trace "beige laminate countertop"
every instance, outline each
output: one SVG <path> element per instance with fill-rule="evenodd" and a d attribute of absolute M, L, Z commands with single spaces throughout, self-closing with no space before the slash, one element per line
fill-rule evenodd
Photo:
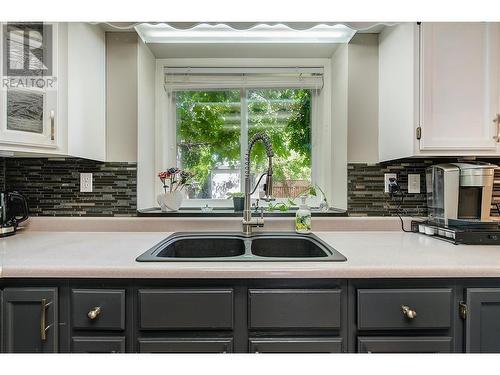
<path fill-rule="evenodd" d="M 349 258 L 346 262 L 149 262 L 136 263 L 135 258 L 167 236 L 171 232 L 66 232 L 22 231 L 15 236 L 0 240 L 0 254 L 1 276 L 5 278 L 37 277 L 44 278 L 342 278 L 469 277 L 500 277 L 500 246 L 458 246 L 423 235 L 396 231 L 385 232 L 381 231 L 318 232 L 314 233 Z"/>

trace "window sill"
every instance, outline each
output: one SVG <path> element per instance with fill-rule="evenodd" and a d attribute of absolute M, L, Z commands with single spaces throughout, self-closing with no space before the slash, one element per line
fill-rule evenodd
<path fill-rule="evenodd" d="M 137 216 L 142 217 L 242 217 L 243 213 L 240 211 L 234 211 L 233 209 L 221 208 L 215 208 L 209 212 L 204 212 L 200 209 L 186 208 L 182 208 L 178 211 L 174 212 L 163 212 L 158 208 L 149 208 L 147 209 L 142 209 L 137 211 Z M 331 208 L 328 212 L 323 212 L 311 210 L 313 217 L 336 217 L 334 216 L 344 217 L 348 216 L 348 212 L 344 210 Z M 296 209 L 292 209 L 285 212 L 275 211 L 272 212 L 264 211 L 264 217 L 294 217 L 296 213 Z M 259 213 L 255 213 L 255 217 L 261 214 Z"/>

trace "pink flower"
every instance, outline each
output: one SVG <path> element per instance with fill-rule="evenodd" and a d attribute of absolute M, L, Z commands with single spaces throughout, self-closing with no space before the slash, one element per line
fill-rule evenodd
<path fill-rule="evenodd" d="M 163 181 L 170 177 L 170 175 L 167 171 L 163 171 L 158 173 L 158 177 Z"/>

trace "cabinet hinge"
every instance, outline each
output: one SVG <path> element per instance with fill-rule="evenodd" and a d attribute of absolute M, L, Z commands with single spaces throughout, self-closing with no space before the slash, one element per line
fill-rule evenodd
<path fill-rule="evenodd" d="M 461 318 L 461 319 L 465 320 L 467 317 L 467 304 L 465 302 L 461 301 L 459 304 L 459 314 Z"/>
<path fill-rule="evenodd" d="M 421 139 L 422 133 L 422 129 L 420 126 L 416 128 L 416 139 L 419 140 Z"/>

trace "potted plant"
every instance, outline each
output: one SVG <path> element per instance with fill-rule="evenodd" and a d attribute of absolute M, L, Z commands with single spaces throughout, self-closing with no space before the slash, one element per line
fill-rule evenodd
<path fill-rule="evenodd" d="M 190 185 L 190 181 L 193 175 L 188 171 L 182 170 L 176 167 L 172 167 L 164 171 L 159 172 L 158 175 L 163 185 L 164 193 L 158 194 L 157 201 L 160 207 L 163 212 L 170 211 L 177 211 L 180 207 L 182 203 L 183 197 L 182 191 L 185 187 Z"/>
<path fill-rule="evenodd" d="M 243 211 L 244 209 L 244 193 L 238 192 L 234 192 L 236 193 L 228 193 L 229 198 L 231 198 L 233 199 L 233 203 L 234 211 Z"/>

